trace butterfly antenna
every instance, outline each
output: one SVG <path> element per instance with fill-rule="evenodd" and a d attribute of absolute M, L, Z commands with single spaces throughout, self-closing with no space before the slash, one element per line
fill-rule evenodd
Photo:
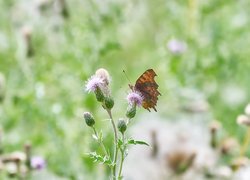
<path fill-rule="evenodd" d="M 129 82 L 129 84 L 132 84 L 130 80 L 125 71 L 124 69 L 123 72 L 125 76 Z"/>

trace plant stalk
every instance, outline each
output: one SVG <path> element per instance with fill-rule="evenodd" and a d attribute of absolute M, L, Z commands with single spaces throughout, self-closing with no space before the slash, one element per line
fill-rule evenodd
<path fill-rule="evenodd" d="M 101 146 L 106 156 L 109 156 L 104 145 L 102 141 L 100 140 L 95 128 L 93 126 L 92 128 L 93 130 L 96 137 L 97 137 L 98 141 L 98 142 Z"/>
<path fill-rule="evenodd" d="M 118 153 L 118 146 L 117 148 L 118 144 L 118 136 L 117 129 L 112 116 L 111 110 L 107 110 L 108 113 L 111 120 L 112 125 L 114 133 L 115 146 L 114 155 L 113 161 L 114 165 L 112 169 L 112 177 L 113 175 L 112 179 L 115 180 L 116 180 L 116 168 Z"/>
<path fill-rule="evenodd" d="M 241 157 L 245 155 L 246 152 L 250 142 L 250 128 L 249 126 L 245 137 L 244 140 L 243 144 L 241 148 L 240 155 Z"/>
<path fill-rule="evenodd" d="M 123 168 L 124 156 L 124 152 L 126 147 L 123 147 L 123 149 L 121 149 L 121 158 L 120 167 L 119 171 L 118 178 L 121 178 L 122 168 Z M 122 134 L 123 144 L 124 144 L 125 140 L 124 142 L 125 138 L 124 133 Z"/>

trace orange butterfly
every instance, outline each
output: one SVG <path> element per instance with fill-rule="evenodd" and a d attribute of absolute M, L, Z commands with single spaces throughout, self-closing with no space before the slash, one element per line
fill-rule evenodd
<path fill-rule="evenodd" d="M 159 91 L 157 90 L 158 88 L 158 84 L 155 82 L 154 77 L 157 76 L 153 69 L 148 69 L 138 78 L 135 84 L 135 86 L 129 85 L 129 86 L 133 91 L 137 91 L 140 92 L 143 97 L 143 99 L 142 106 L 149 111 L 150 111 L 150 108 L 152 108 L 156 111 L 157 111 L 155 107 L 157 103 L 158 97 L 160 95 L 161 95 Z"/>

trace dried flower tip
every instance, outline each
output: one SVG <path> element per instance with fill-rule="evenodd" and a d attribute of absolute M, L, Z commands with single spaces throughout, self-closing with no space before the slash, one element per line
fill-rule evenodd
<path fill-rule="evenodd" d="M 95 75 L 101 79 L 102 79 L 105 84 L 105 85 L 109 85 L 110 81 L 110 79 L 111 79 L 109 74 L 107 70 L 103 68 L 98 69 L 95 74 Z"/>
<path fill-rule="evenodd" d="M 220 150 L 222 154 L 231 154 L 237 151 L 237 150 L 239 146 L 239 145 L 236 140 L 237 139 L 232 138 L 228 138 L 224 140 L 221 145 Z"/>
<path fill-rule="evenodd" d="M 237 118 L 237 123 L 240 125 L 250 126 L 250 118 L 248 116 L 244 115 L 239 115 Z"/>
<path fill-rule="evenodd" d="M 13 160 L 14 161 L 20 161 L 24 162 L 26 159 L 27 158 L 25 153 L 24 153 L 20 151 L 16 151 L 18 152 L 13 152 L 10 156 L 9 158 Z"/>
<path fill-rule="evenodd" d="M 124 119 L 119 119 L 118 122 L 118 126 L 117 124 L 118 129 L 122 134 L 126 131 L 127 127 L 126 122 L 125 123 Z"/>
<path fill-rule="evenodd" d="M 32 31 L 31 27 L 27 26 L 24 26 L 22 29 L 22 33 L 25 39 L 28 40 L 30 39 L 32 32 Z"/>
<path fill-rule="evenodd" d="M 126 116 L 127 118 L 131 119 L 135 117 L 136 113 L 136 107 L 134 104 L 133 106 L 129 105 L 127 109 Z"/>
<path fill-rule="evenodd" d="M 91 113 L 87 112 L 84 112 L 84 116 L 83 114 L 86 124 L 91 127 L 95 124 L 95 121 Z"/>
<path fill-rule="evenodd" d="M 85 88 L 87 92 L 95 92 L 98 88 L 100 89 L 103 85 L 104 84 L 103 80 L 99 77 L 95 75 L 94 75 L 90 77 L 87 82 Z"/>
<path fill-rule="evenodd" d="M 167 162 L 170 168 L 177 174 L 181 174 L 185 172 L 192 166 L 196 156 L 196 153 L 194 152 L 176 151 L 171 154 L 168 154 L 166 157 Z"/>
<path fill-rule="evenodd" d="M 25 152 L 26 151 L 30 151 L 32 146 L 30 142 L 26 142 L 24 145 Z"/>
<path fill-rule="evenodd" d="M 105 100 L 104 101 L 106 109 L 110 109 L 109 110 L 113 108 L 114 104 L 114 100 L 109 96 L 110 97 L 105 97 Z"/>
<path fill-rule="evenodd" d="M 248 106 L 245 107 L 245 114 L 249 116 L 250 116 L 250 103 L 246 105 Z"/>
<path fill-rule="evenodd" d="M 216 120 L 214 121 L 210 124 L 210 132 L 214 134 L 214 133 L 218 131 L 218 130 L 221 126 L 221 124 L 217 121 Z"/>
<path fill-rule="evenodd" d="M 134 92 L 129 93 L 127 96 L 127 100 L 130 105 L 135 106 L 141 106 L 143 101 L 143 98 L 139 92 L 134 91 Z"/>
<path fill-rule="evenodd" d="M 243 167 L 249 165 L 249 159 L 246 157 L 240 157 L 238 158 L 233 160 L 232 165 L 231 163 L 231 168 L 234 170 L 236 170 L 240 168 L 241 167 Z"/>
<path fill-rule="evenodd" d="M 35 156 L 31 158 L 31 167 L 34 169 L 39 170 L 44 169 L 46 165 L 45 161 L 42 157 L 38 156 Z"/>

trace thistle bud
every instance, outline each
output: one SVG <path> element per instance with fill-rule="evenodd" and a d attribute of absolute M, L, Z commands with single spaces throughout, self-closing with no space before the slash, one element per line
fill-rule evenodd
<path fill-rule="evenodd" d="M 87 112 L 84 113 L 84 118 L 87 125 L 91 127 L 95 124 L 95 121 L 91 113 Z"/>
<path fill-rule="evenodd" d="M 95 92 L 96 97 L 97 101 L 102 102 L 104 101 L 105 97 L 101 89 L 98 87 Z"/>
<path fill-rule="evenodd" d="M 127 118 L 132 119 L 136 114 L 136 106 L 134 105 L 132 106 L 128 106 L 126 114 Z"/>
<path fill-rule="evenodd" d="M 105 102 L 105 107 L 108 109 L 112 109 L 114 105 L 114 100 L 109 96 L 110 97 L 105 97 L 104 104 Z"/>
<path fill-rule="evenodd" d="M 118 127 L 118 129 L 122 134 L 126 131 L 127 127 L 126 123 L 123 119 L 119 119 L 117 127 Z"/>

